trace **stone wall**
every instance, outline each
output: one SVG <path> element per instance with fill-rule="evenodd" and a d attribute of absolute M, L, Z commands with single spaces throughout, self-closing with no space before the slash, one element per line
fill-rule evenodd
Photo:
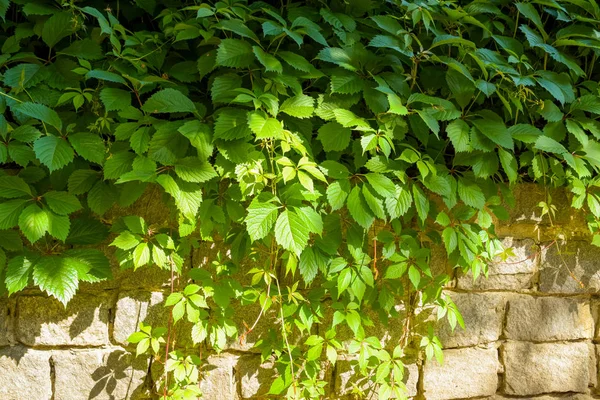
<path fill-rule="evenodd" d="M 452 331 L 441 325 L 439 333 L 445 348 L 445 363 L 417 361 L 407 367 L 405 380 L 410 396 L 419 399 L 514 398 L 547 400 L 557 398 L 590 399 L 600 395 L 597 373 L 600 359 L 600 249 L 590 245 L 582 215 L 570 211 L 564 192 L 551 193 L 558 210 L 551 224 L 540 216 L 538 202 L 544 198 L 540 188 L 526 184 L 516 191 L 517 207 L 513 210 L 509 221 L 497 223 L 497 232 L 514 251 L 514 257 L 490 266 L 489 278 L 474 280 L 468 275 L 456 274 L 446 290 L 462 311 L 467 329 Z M 66 309 L 61 304 L 32 288 L 8 298 L 0 298 L 0 400 L 150 399 L 156 367 L 148 357 L 135 357 L 127 339 L 141 321 L 165 324 L 166 316 L 160 304 L 167 292 L 165 274 L 142 269 L 134 273 L 116 273 L 116 280 L 95 285 L 84 285 Z M 251 350 L 257 335 L 250 335 L 244 342 L 232 341 L 222 355 L 203 354 L 210 365 L 201 384 L 206 400 L 263 399 L 273 375 L 269 364 L 261 364 L 260 355 Z M 355 385 L 351 359 L 342 359 L 328 372 L 330 398 L 350 398 Z M 387 328 L 375 326 L 391 342 L 399 337 L 402 327 L 393 325 Z M 211 258 L 205 250 L 193 258 L 192 263 Z M 442 257 L 438 257 L 436 268 L 447 268 Z"/>

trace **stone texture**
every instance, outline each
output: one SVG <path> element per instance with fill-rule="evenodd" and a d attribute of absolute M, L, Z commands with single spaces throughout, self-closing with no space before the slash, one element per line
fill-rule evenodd
<path fill-rule="evenodd" d="M 203 371 L 204 373 L 200 383 L 200 387 L 203 394 L 202 400 L 235 400 L 239 399 L 235 377 L 235 371 L 238 360 L 237 356 L 229 354 L 224 354 L 219 356 L 210 356 L 208 359 L 208 365 Z"/>
<path fill-rule="evenodd" d="M 423 382 L 424 395 L 427 400 L 457 399 L 488 396 L 494 395 L 498 385 L 498 373 L 500 369 L 497 350 L 493 348 L 465 348 L 461 349 L 452 349 L 444 351 L 444 362 L 442 366 L 434 360 L 425 363 Z"/>
<path fill-rule="evenodd" d="M 239 358 L 236 368 L 238 375 L 237 379 L 240 383 L 241 391 L 241 397 L 244 399 L 256 397 L 260 398 L 268 393 L 272 382 L 276 376 L 276 372 L 274 369 L 274 364 L 270 362 L 261 363 L 261 356 L 257 355 L 247 355 Z"/>
<path fill-rule="evenodd" d="M 505 371 L 504 390 L 507 395 L 532 395 L 555 392 L 574 392 L 582 393 L 586 392 L 590 378 L 589 358 L 591 349 L 589 344 L 584 342 L 564 343 L 548 343 L 538 344 L 519 342 L 509 342 L 504 344 L 502 349 Z"/>
<path fill-rule="evenodd" d="M 356 361 L 339 359 L 336 365 L 334 380 L 334 391 L 337 396 L 343 396 L 350 395 L 356 386 L 362 392 L 366 398 L 376 398 L 377 390 L 377 385 L 365 378 L 355 371 Z M 418 368 L 416 364 L 409 364 L 405 366 L 403 381 L 407 388 L 406 396 L 413 397 L 417 395 L 417 388 L 419 376 Z"/>
<path fill-rule="evenodd" d="M 545 252 L 544 252 L 540 275 L 540 291 L 551 293 L 591 293 L 600 291 L 600 268 L 598 268 L 598 260 L 600 256 L 600 248 L 591 244 L 590 241 L 569 241 L 565 244 L 556 244 L 549 246 Z"/>
<path fill-rule="evenodd" d="M 120 292 L 116 306 L 113 334 L 113 338 L 115 342 L 124 346 L 128 345 L 127 338 L 139 329 L 139 323 L 143 322 L 154 327 L 159 325 L 163 326 L 167 326 L 164 309 L 162 303 L 165 298 L 163 292 L 138 291 Z"/>
<path fill-rule="evenodd" d="M 506 302 L 506 295 L 501 293 L 459 293 L 447 292 L 455 303 L 462 314 L 465 324 L 465 330 L 457 326 L 453 332 L 445 319 L 441 322 L 438 335 L 445 348 L 473 346 L 479 344 L 485 344 L 498 340 L 502 332 L 502 327 Z"/>
<path fill-rule="evenodd" d="M 68 304 L 66 308 L 56 299 L 44 296 L 20 296 L 17 301 L 17 326 L 16 330 L 17 338 L 21 343 L 32 346 L 54 346 L 59 345 L 82 346 L 100 346 L 108 343 L 108 314 L 107 297 L 85 294 L 77 294 Z"/>
<path fill-rule="evenodd" d="M 19 400 L 23 399 L 32 400 L 50 400 L 52 392 L 50 352 L 34 350 L 21 346 L 0 348 L 0 399 L 13 400 Z"/>
<path fill-rule="evenodd" d="M 72 350 L 53 351 L 52 358 L 55 369 L 55 385 L 54 400 L 86 400 L 139 399 L 148 397 L 144 385 L 148 369 L 148 359 L 143 357 L 136 358 L 131 354 L 119 348 L 112 349 Z"/>
<path fill-rule="evenodd" d="M 9 344 L 12 340 L 12 318 L 9 314 L 8 301 L 5 297 L 0 297 L 0 346 L 4 346 Z"/>
<path fill-rule="evenodd" d="M 534 278 L 540 258 L 539 249 L 534 240 L 530 239 L 517 240 L 509 237 L 503 240 L 503 245 L 507 248 L 512 248 L 514 255 L 503 261 L 498 259 L 493 263 L 488 266 L 488 277 L 481 276 L 475 282 L 470 271 L 466 274 L 459 273 L 457 283 L 458 288 L 466 290 L 515 290 L 528 289 L 532 288 Z"/>
<path fill-rule="evenodd" d="M 507 339 L 531 341 L 551 341 L 564 340 L 591 339 L 594 334 L 594 323 L 591 312 L 589 300 L 573 298 L 518 296 L 509 300 L 505 333 Z"/>

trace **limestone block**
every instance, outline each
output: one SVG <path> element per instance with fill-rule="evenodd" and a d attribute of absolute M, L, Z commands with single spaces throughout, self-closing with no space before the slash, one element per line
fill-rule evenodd
<path fill-rule="evenodd" d="M 572 298 L 517 296 L 509 300 L 505 333 L 508 339 L 531 341 L 552 341 L 561 340 L 592 339 L 594 332 L 594 324 L 589 301 L 584 299 Z"/>
<path fill-rule="evenodd" d="M 53 352 L 52 357 L 55 369 L 55 387 L 54 400 L 88 400 L 137 399 L 146 397 L 145 379 L 148 371 L 148 357 L 137 357 L 119 348 L 111 349 L 75 350 L 58 350 Z"/>
<path fill-rule="evenodd" d="M 200 383 L 200 388 L 203 394 L 202 400 L 237 400 L 239 397 L 236 389 L 235 370 L 238 360 L 238 356 L 223 353 L 225 354 L 210 356 L 208 359 L 208 364 L 203 371 L 203 376 Z"/>
<path fill-rule="evenodd" d="M 98 346 L 108 343 L 108 306 L 106 297 L 81 293 L 75 296 L 66 307 L 54 298 L 42 296 L 20 296 L 17 301 L 17 319 L 16 338 L 24 344 L 32 346 L 54 346 L 59 345 L 82 346 Z"/>
<path fill-rule="evenodd" d="M 245 355 L 240 357 L 236 367 L 238 375 L 238 380 L 241 384 L 241 395 L 243 399 L 254 398 L 260 398 L 268 393 L 272 382 L 275 379 L 276 373 L 273 362 L 269 362 L 261 363 L 261 355 Z"/>
<path fill-rule="evenodd" d="M 165 317 L 165 310 L 163 306 L 163 302 L 165 298 L 162 292 L 139 291 L 121 292 L 117 301 L 115 316 L 113 335 L 115 342 L 124 346 L 128 345 L 127 338 L 133 333 L 139 330 L 139 323 L 143 322 L 154 327 L 159 326 L 167 326 L 168 321 Z"/>
<path fill-rule="evenodd" d="M 0 348 L 0 399 L 17 400 L 23 399 L 32 400 L 50 400 L 52 395 L 50 352 L 34 350 L 21 346 Z"/>
<path fill-rule="evenodd" d="M 505 371 L 504 390 L 507 395 L 532 395 L 555 392 L 570 392 L 581 393 L 586 392 L 590 379 L 589 360 L 591 348 L 589 344 L 584 342 L 564 343 L 545 343 L 539 344 L 519 342 L 507 342 L 502 349 Z"/>
<path fill-rule="evenodd" d="M 335 394 L 341 396 L 350 395 L 356 386 L 362 391 L 366 398 L 377 398 L 378 388 L 375 384 L 359 374 L 355 368 L 358 362 L 353 360 L 339 359 L 336 365 L 334 380 L 334 386 Z M 406 396 L 412 397 L 417 395 L 417 387 L 419 376 L 418 368 L 416 364 L 405 365 L 403 381 L 407 389 Z"/>
<path fill-rule="evenodd" d="M 12 318 L 9 314 L 8 301 L 5 297 L 0 297 L 0 346 L 4 346 L 9 344 L 12 339 Z"/>
<path fill-rule="evenodd" d="M 440 322 L 438 335 L 445 348 L 474 346 L 474 345 L 490 343 L 498 340 L 502 332 L 502 326 L 507 299 L 505 294 L 499 293 L 459 293 L 447 292 L 455 303 L 462 315 L 465 323 L 465 330 L 457 326 L 453 332 L 446 320 Z"/>
<path fill-rule="evenodd" d="M 459 272 L 457 287 L 466 290 L 513 290 L 530 289 L 533 284 L 533 279 L 540 257 L 538 253 L 538 247 L 532 239 L 524 239 L 520 240 L 508 237 L 502 240 L 505 248 L 512 248 L 514 255 L 503 261 L 498 259 L 493 263 L 488 266 L 488 277 L 481 276 L 474 281 L 471 273 L 463 274 Z"/>
<path fill-rule="evenodd" d="M 452 349 L 444 351 L 444 362 L 442 366 L 434 360 L 425 363 L 423 380 L 424 396 L 428 400 L 457 399 L 475 397 L 491 396 L 495 394 L 498 384 L 498 374 L 500 367 L 497 350 L 493 348 L 464 348 L 460 349 Z"/>
<path fill-rule="evenodd" d="M 557 244 L 550 246 L 543 254 L 540 276 L 540 285 L 539 289 L 541 292 L 556 293 L 594 293 L 600 291 L 600 270 L 598 267 L 598 260 L 600 257 L 600 248 L 591 244 L 589 241 L 568 241 L 566 244 L 558 246 Z"/>

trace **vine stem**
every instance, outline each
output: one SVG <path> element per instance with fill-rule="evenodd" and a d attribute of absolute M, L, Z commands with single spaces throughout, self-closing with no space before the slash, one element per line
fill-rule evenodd
<path fill-rule="evenodd" d="M 167 337 L 165 353 L 165 358 L 164 362 L 165 370 L 164 369 L 165 382 L 163 390 L 163 397 L 167 400 L 168 380 L 167 363 L 169 354 L 169 350 L 171 338 L 172 330 L 172 312 L 169 312 L 168 330 Z M 174 291 L 174 263 L 172 257 L 173 256 L 169 256 L 171 272 L 170 285 L 170 293 L 172 294 Z"/>
<path fill-rule="evenodd" d="M 279 282 L 277 278 L 275 280 L 277 287 L 279 297 L 280 301 L 280 312 L 282 332 L 286 345 L 287 350 L 290 358 L 290 364 L 291 374 L 293 378 L 295 378 L 294 363 L 291 349 L 285 327 L 285 321 L 283 307 L 283 298 Z M 293 384 L 295 385 L 295 381 Z"/>

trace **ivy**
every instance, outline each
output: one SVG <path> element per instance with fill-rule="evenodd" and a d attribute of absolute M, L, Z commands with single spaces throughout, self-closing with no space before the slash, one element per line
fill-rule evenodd
<path fill-rule="evenodd" d="M 68 2 L 57 8 L 40 1 L 21 2 L 0 0 L 0 249 L 0 292 L 16 293 L 33 284 L 67 305 L 81 283 L 111 279 L 113 271 L 100 246 L 110 245 L 121 269 L 169 270 L 180 284 L 166 300 L 175 324 L 166 327 L 143 325 L 129 339 L 139 353 L 153 352 L 165 370 L 159 391 L 164 399 L 197 399 L 204 361 L 194 349 L 172 349 L 173 333 L 183 322 L 190 323 L 192 344 L 223 352 L 233 340 L 244 340 L 262 318 L 271 318 L 270 331 L 255 344 L 265 360 L 270 358 L 277 371 L 268 393 L 285 398 L 322 398 L 327 390 L 323 369 L 334 365 L 341 354 L 352 361 L 353 371 L 371 382 L 380 399 L 405 397 L 404 366 L 418 354 L 443 361 L 442 346 L 431 325 L 407 330 L 399 341 L 384 347 L 373 332 L 371 316 L 409 328 L 416 312 L 433 309 L 453 327 L 464 324 L 456 307 L 442 290 L 451 277 L 431 267 L 432 248 L 444 248 L 451 266 L 479 277 L 493 259 L 509 255 L 496 236 L 494 220 L 507 218 L 513 186 L 526 181 L 572 191 L 574 208 L 586 209 L 593 244 L 600 244 L 600 144 L 597 29 L 600 9 L 585 2 L 469 2 L 421 1 L 271 2 L 236 0 L 214 3 L 164 2 Z M 164 201 L 169 213 L 153 219 L 135 204 L 123 218 L 121 209 L 134 205 L 144 194 Z M 192 252 L 213 244 L 221 250 L 205 265 L 188 267 Z M 242 306 L 259 308 L 257 315 L 243 312 L 250 324 L 239 324 L 233 314 Z M 552 219 L 555 208 L 550 197 L 542 205 L 544 215 Z M 356 337 L 346 342 L 339 337 L 345 328 Z"/>

